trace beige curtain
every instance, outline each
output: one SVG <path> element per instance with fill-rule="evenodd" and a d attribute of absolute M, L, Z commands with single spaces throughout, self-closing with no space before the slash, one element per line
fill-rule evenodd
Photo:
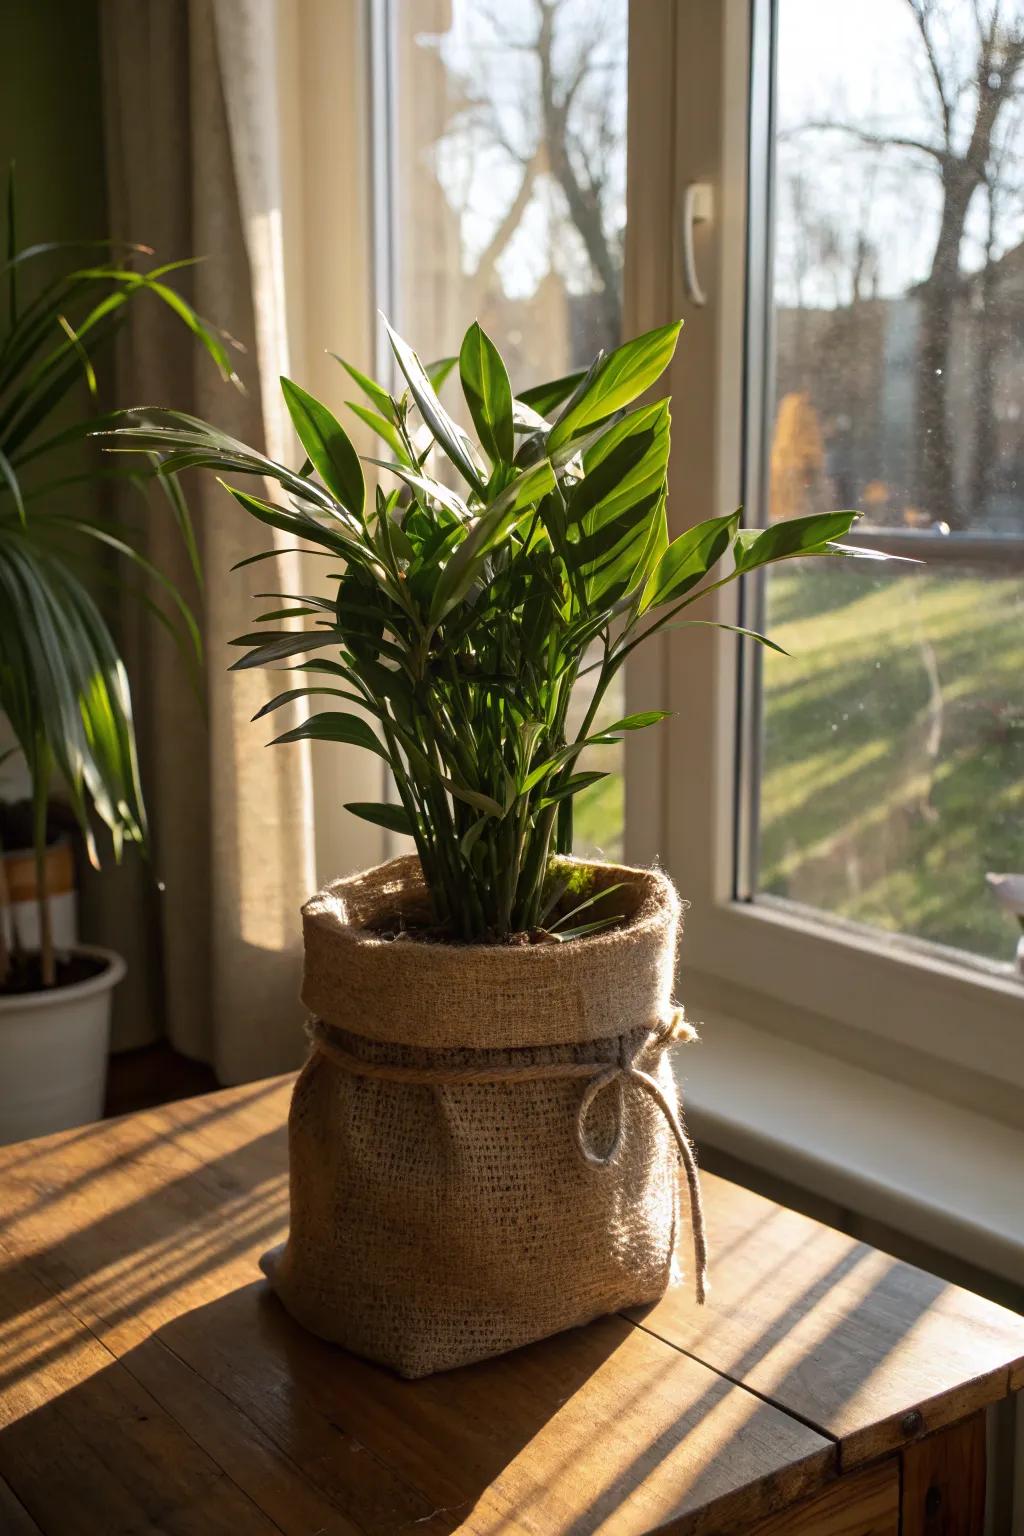
<path fill-rule="evenodd" d="M 195 595 L 204 640 L 205 701 L 197 705 L 179 654 L 160 628 L 127 609 L 124 615 L 153 845 L 152 869 L 135 864 L 97 882 L 92 927 L 129 958 L 130 979 L 122 990 L 114 1044 L 135 1045 L 164 1032 L 179 1051 L 210 1062 L 222 1083 L 234 1083 L 286 1069 L 302 1057 L 299 905 L 313 887 L 313 836 L 308 757 L 303 748 L 267 748 L 267 723 L 249 724 L 273 686 L 267 673 L 228 673 L 231 638 L 252 629 L 258 591 L 299 591 L 294 558 L 285 555 L 232 575 L 231 564 L 274 543 L 274 535 L 244 515 L 209 477 L 195 476 L 187 488 L 204 569 L 204 589 Z M 156 306 L 138 305 L 117 363 L 117 403 L 168 405 L 207 418 L 242 439 L 290 454 L 278 406 L 277 376 L 287 370 L 287 326 L 282 275 L 280 174 L 276 127 L 273 0 L 101 0 L 108 179 L 112 233 L 153 246 L 160 260 L 201 255 L 202 264 L 175 277 L 199 311 L 245 344 L 237 363 L 245 394 L 222 382 L 211 362 Z M 139 519 L 148 555 L 160 569 L 194 593 L 186 556 L 173 521 L 156 504 Z"/>

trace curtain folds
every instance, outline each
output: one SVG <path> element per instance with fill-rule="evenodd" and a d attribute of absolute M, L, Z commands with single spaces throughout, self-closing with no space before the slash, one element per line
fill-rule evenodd
<path fill-rule="evenodd" d="M 228 673 L 231 638 L 252 629 L 256 592 L 298 592 L 297 557 L 285 554 L 232 575 L 234 562 L 286 540 L 247 517 L 210 478 L 196 475 L 187 486 L 204 571 L 203 591 L 197 591 L 177 529 L 155 500 L 149 512 L 119 510 L 142 530 L 143 548 L 155 565 L 193 595 L 203 634 L 204 700 L 196 702 L 181 656 L 162 629 L 126 606 L 123 618 L 139 730 L 141 763 L 151 822 L 153 855 L 148 871 L 137 861 L 95 883 L 93 930 L 129 958 L 130 974 L 115 1023 L 115 1044 L 138 1044 L 163 1032 L 184 1053 L 210 1062 L 222 1083 L 235 1083 L 290 1068 L 302 1058 L 299 906 L 314 886 L 310 764 L 305 746 L 267 750 L 268 729 L 249 720 L 273 690 L 266 673 Z M 204 259 L 174 276 L 201 314 L 237 337 L 244 394 L 221 381 L 208 358 L 154 306 L 138 304 L 116 365 L 116 403 L 166 405 L 207 418 L 242 440 L 265 445 L 273 455 L 290 454 L 276 379 L 289 370 L 281 234 L 281 180 L 275 99 L 274 0 L 101 0 L 110 219 L 113 236 L 150 244 L 161 261 L 193 256 Z"/>

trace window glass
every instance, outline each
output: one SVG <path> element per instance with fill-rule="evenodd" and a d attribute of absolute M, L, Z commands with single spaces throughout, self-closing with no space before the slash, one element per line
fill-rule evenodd
<path fill-rule="evenodd" d="M 426 360 L 452 353 L 471 320 L 478 319 L 505 356 L 515 390 L 570 372 L 620 341 L 625 193 L 627 0 L 504 0 L 500 6 L 473 0 L 399 0 L 395 8 L 393 121 L 395 126 L 396 310 L 400 327 Z M 620 748 L 603 748 L 585 766 L 611 770 L 611 776 L 576 798 L 577 851 L 621 853 L 623 806 Z M 624 714 L 620 688 L 610 689 L 601 709 L 605 723 Z M 446 386 L 446 403 L 466 421 L 455 379 Z M 578 717 L 586 710 L 586 678 L 579 684 Z"/>
<path fill-rule="evenodd" d="M 986 889 L 986 873 L 1024 870 L 1024 151 L 1024 6 L 985 0 L 864 0 L 853 8 L 807 0 L 776 0 L 777 46 L 770 461 L 766 467 L 767 516 L 773 520 L 841 506 L 863 511 L 862 541 L 919 557 L 922 565 L 882 567 L 861 562 L 804 562 L 769 573 L 763 598 L 768 629 L 793 656 L 767 656 L 763 665 L 757 888 L 908 937 L 937 941 L 997 960 L 1012 956 L 1017 926 Z"/>

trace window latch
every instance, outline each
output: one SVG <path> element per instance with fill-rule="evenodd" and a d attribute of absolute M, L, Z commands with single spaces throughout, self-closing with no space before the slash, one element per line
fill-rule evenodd
<path fill-rule="evenodd" d="M 694 248 L 694 228 L 696 224 L 710 221 L 713 215 L 713 190 L 711 184 L 706 182 L 695 182 L 687 185 L 684 193 L 682 219 L 683 273 L 686 292 L 694 305 L 705 306 L 707 296 L 697 276 Z"/>

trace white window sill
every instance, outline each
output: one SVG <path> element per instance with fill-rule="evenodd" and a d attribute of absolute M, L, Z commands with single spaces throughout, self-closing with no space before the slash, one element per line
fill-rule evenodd
<path fill-rule="evenodd" d="M 685 1085 L 687 1122 L 699 1147 L 701 1141 L 1010 1281 L 1024 1283 L 1024 1132 L 724 1015 L 705 1014 L 699 1044 L 677 1053 L 677 1069 Z"/>

